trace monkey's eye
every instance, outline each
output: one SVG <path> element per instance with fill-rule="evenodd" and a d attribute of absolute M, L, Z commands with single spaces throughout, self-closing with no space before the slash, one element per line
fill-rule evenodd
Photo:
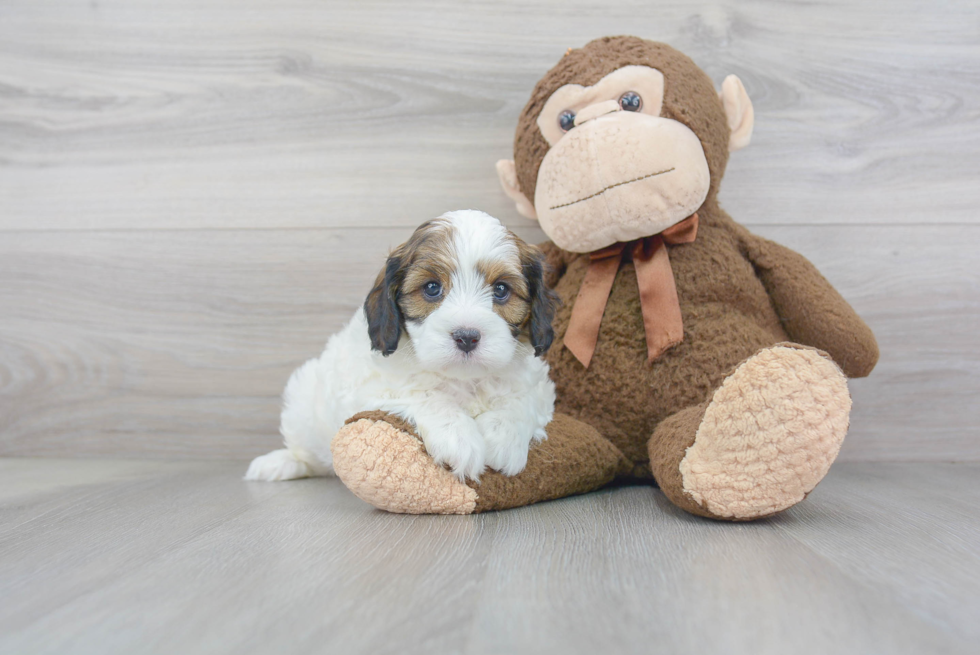
<path fill-rule="evenodd" d="M 559 115 L 558 119 L 559 127 L 563 132 L 567 132 L 573 128 L 576 116 L 574 112 L 570 110 L 565 110 Z"/>
<path fill-rule="evenodd" d="M 424 296 L 426 300 L 434 301 L 440 297 L 443 291 L 442 286 L 439 282 L 431 281 L 422 286 L 423 297 Z"/>
<path fill-rule="evenodd" d="M 628 91 L 619 98 L 619 103 L 622 110 L 636 112 L 640 111 L 642 107 L 642 100 L 639 94 L 632 91 Z"/>
<path fill-rule="evenodd" d="M 512 290 L 506 283 L 499 282 L 493 286 L 493 297 L 495 302 L 500 303 L 506 302 L 509 298 Z"/>

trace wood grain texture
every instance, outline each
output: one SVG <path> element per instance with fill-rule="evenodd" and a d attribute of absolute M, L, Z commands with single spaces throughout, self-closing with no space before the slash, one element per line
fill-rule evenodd
<path fill-rule="evenodd" d="M 718 83 L 729 73 L 740 74 L 756 106 L 754 145 L 734 157 L 722 198 L 735 216 L 749 223 L 977 223 L 980 95 L 980 45 L 975 4 L 969 0 L 935 4 L 926 0 L 807 3 L 753 0 L 746 2 L 624 0 L 611 5 L 584 0 L 520 2 L 254 0 L 185 2 L 56 1 L 11 0 L 0 7 L 0 143 L 4 143 L 0 196 L 0 227 L 10 229 L 407 226 L 451 208 L 477 207 L 524 225 L 497 187 L 492 164 L 510 151 L 517 116 L 536 80 L 569 48 L 606 34 L 632 33 L 671 43 L 693 57 Z"/>
<path fill-rule="evenodd" d="M 335 478 L 279 483 L 242 483 L 244 463 L 36 460 L 0 460 L 4 494 L 0 508 L 0 652 L 7 653 L 461 653 L 649 653 L 651 649 L 673 653 L 972 653 L 980 636 L 980 523 L 973 508 L 980 499 L 980 468 L 976 465 L 839 463 L 806 502 L 773 519 L 749 524 L 718 523 L 683 514 L 649 486 L 621 488 L 504 512 L 468 517 L 418 517 L 384 514 L 355 499 Z"/>
<path fill-rule="evenodd" d="M 247 458 L 277 446 L 278 397 L 292 368 L 319 353 L 328 336 L 350 318 L 369 288 L 388 248 L 408 237 L 405 229 L 329 230 L 13 233 L 0 246 L 0 304 L 8 309 L 0 325 L 0 450 L 4 455 L 121 454 L 164 457 Z M 809 256 L 877 332 L 883 359 L 870 378 L 850 382 L 855 399 L 851 430 L 841 455 L 844 460 L 980 460 L 980 407 L 972 400 L 980 394 L 980 355 L 976 350 L 976 325 L 980 323 L 980 271 L 975 264 L 975 243 L 980 242 L 980 226 L 864 226 L 843 234 L 820 227 L 763 226 L 759 231 Z M 522 235 L 532 240 L 541 234 L 525 230 Z"/>
<path fill-rule="evenodd" d="M 977 256 L 980 152 L 980 26 L 974 2 L 953 0 L 938 7 L 924 0 L 807 3 L 752 0 L 745 2 L 519 2 L 246 0 L 146 1 L 8 0 L 0 5 L 0 455 L 129 455 L 216 459 L 257 455 L 275 446 L 279 393 L 292 367 L 313 355 L 359 304 L 385 252 L 423 220 L 460 206 L 486 209 L 530 239 L 543 237 L 534 224 L 519 217 L 498 188 L 492 164 L 510 153 L 514 124 L 533 84 L 566 50 L 603 34 L 633 33 L 670 42 L 690 55 L 718 82 L 733 71 L 742 78 L 756 105 L 754 144 L 732 156 L 721 202 L 736 219 L 810 257 L 869 321 L 882 343 L 882 362 L 871 379 L 854 382 L 855 410 L 843 459 L 980 460 L 980 351 L 975 333 L 980 303 Z"/>

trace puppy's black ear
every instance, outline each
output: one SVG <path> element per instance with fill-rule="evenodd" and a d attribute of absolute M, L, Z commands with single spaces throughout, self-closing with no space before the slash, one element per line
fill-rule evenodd
<path fill-rule="evenodd" d="M 546 264 L 543 253 L 536 247 L 524 244 L 520 249 L 523 273 L 527 281 L 531 306 L 528 330 L 531 344 L 534 348 L 535 356 L 542 356 L 550 347 L 554 338 L 554 333 L 552 324 L 555 312 L 559 302 L 557 295 L 545 284 L 545 270 Z"/>
<path fill-rule="evenodd" d="M 398 249 L 390 255 L 383 270 L 379 273 L 374 286 L 365 300 L 364 309 L 368 324 L 368 330 L 372 349 L 381 352 L 384 357 L 394 352 L 397 348 L 401 332 L 402 316 L 397 300 L 403 262 Z"/>

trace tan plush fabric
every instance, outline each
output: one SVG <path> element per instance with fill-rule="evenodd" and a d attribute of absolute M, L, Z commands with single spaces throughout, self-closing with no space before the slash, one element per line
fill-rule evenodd
<path fill-rule="evenodd" d="M 572 110 L 576 115 L 576 124 L 580 124 L 601 114 L 603 110 L 598 104 L 614 111 L 620 110 L 620 104 L 614 100 L 626 88 L 640 95 L 643 100 L 641 113 L 656 116 L 661 115 L 664 84 L 664 77 L 661 72 L 653 68 L 642 66 L 625 66 L 604 77 L 594 85 L 568 84 L 558 89 L 550 95 L 536 121 L 539 131 L 551 146 L 556 143 L 565 135 L 559 124 L 558 117 L 564 111 Z M 613 102 L 611 106 L 605 102 Z"/>
<path fill-rule="evenodd" d="M 472 514 L 476 507 L 477 493 L 454 477 L 450 471 L 435 464 L 425 451 L 410 425 L 396 417 L 380 412 L 369 412 L 353 416 L 334 438 L 331 447 L 335 472 L 345 485 L 358 497 L 374 506 L 390 512 L 417 514 Z"/>
<path fill-rule="evenodd" d="M 697 211 L 709 190 L 709 169 L 700 141 L 692 131 L 679 121 L 619 110 L 578 126 L 552 147 L 540 164 L 533 201 L 541 227 L 559 247 L 576 252 L 591 252 L 618 242 L 627 242 L 661 232 Z"/>
<path fill-rule="evenodd" d="M 526 218 L 537 220 L 536 210 L 531 202 L 520 190 L 517 178 L 515 165 L 513 160 L 499 160 L 496 165 L 499 180 L 506 195 L 515 202 L 515 207 L 519 213 Z"/>
<path fill-rule="evenodd" d="M 837 455 L 847 430 L 851 401 L 844 376 L 838 367 L 819 351 L 789 346 L 779 346 L 762 351 L 738 367 L 715 392 L 705 411 L 694 442 L 680 464 L 683 489 L 699 505 L 715 516 L 736 519 L 751 519 L 769 515 L 791 506 L 803 499 L 826 474 Z"/>
<path fill-rule="evenodd" d="M 728 75 L 723 82 L 719 95 L 723 103 L 731 132 L 729 143 L 729 151 L 733 152 L 747 146 L 750 141 L 754 126 L 754 108 L 740 79 L 735 75 Z"/>

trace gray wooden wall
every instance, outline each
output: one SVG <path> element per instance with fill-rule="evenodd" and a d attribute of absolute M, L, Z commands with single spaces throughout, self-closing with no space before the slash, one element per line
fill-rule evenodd
<path fill-rule="evenodd" d="M 387 249 L 403 240 L 417 223 L 453 208 L 479 208 L 494 214 L 526 238 L 543 238 L 533 223 L 520 218 L 498 188 L 493 163 L 509 154 L 516 117 L 536 79 L 572 47 L 606 34 L 628 33 L 669 42 L 693 57 L 719 83 L 728 72 L 740 75 L 756 105 L 753 145 L 733 156 L 722 189 L 721 202 L 738 221 L 807 255 L 877 331 L 883 356 L 872 378 L 852 382 L 855 407 L 843 459 L 939 460 L 980 458 L 980 350 L 977 335 L 980 318 L 980 7 L 974 0 L 830 2 L 648 0 L 515 2 L 268 0 L 3 0 L 0 4 L 0 455 L 108 455 L 169 457 L 246 458 L 277 446 L 278 394 L 292 368 L 318 351 L 361 301 Z"/>

